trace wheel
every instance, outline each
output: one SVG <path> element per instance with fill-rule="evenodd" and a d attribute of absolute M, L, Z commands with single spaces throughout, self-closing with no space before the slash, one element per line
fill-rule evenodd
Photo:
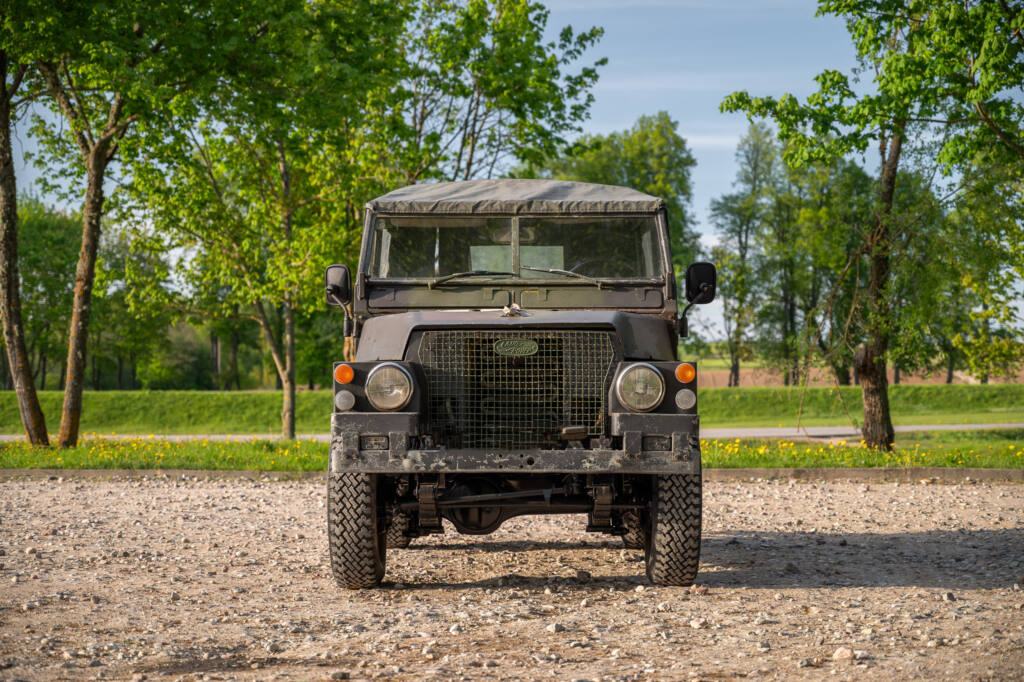
<path fill-rule="evenodd" d="M 633 510 L 629 510 L 622 513 L 622 523 L 625 528 L 626 532 L 622 537 L 623 544 L 626 549 L 643 549 L 645 546 L 645 528 L 640 513 Z"/>
<path fill-rule="evenodd" d="M 412 540 L 406 533 L 411 523 L 411 519 L 410 515 L 404 512 L 397 512 L 392 515 L 392 519 L 388 526 L 386 536 L 386 546 L 389 548 L 407 548 Z"/>
<path fill-rule="evenodd" d="M 701 538 L 702 486 L 700 474 L 692 475 L 672 475 L 656 476 L 652 483 L 653 503 L 648 522 L 648 531 L 645 546 L 646 572 L 649 579 L 653 584 L 671 586 L 688 586 L 693 584 L 698 573 Z"/>
<path fill-rule="evenodd" d="M 384 508 L 378 499 L 378 488 L 379 476 L 353 473 L 330 473 L 328 484 L 327 517 L 330 562 L 332 573 L 339 586 L 350 589 L 368 588 L 378 586 L 384 576 L 386 555 Z"/>

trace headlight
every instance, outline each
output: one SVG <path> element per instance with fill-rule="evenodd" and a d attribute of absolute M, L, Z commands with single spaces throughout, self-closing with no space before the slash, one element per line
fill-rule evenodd
<path fill-rule="evenodd" d="M 376 410 L 387 411 L 393 411 L 402 408 L 409 402 L 413 392 L 412 378 L 408 371 L 395 363 L 384 363 L 371 370 L 367 378 L 365 387 L 366 397 Z"/>
<path fill-rule="evenodd" d="M 665 388 L 663 378 L 657 369 L 649 364 L 639 363 L 629 367 L 621 373 L 616 384 L 616 394 L 619 400 L 624 406 L 633 411 L 642 412 L 648 411 L 658 406 L 663 399 Z"/>

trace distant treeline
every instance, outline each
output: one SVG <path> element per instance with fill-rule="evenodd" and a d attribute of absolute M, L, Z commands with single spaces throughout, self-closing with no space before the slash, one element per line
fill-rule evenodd
<path fill-rule="evenodd" d="M 869 242 L 877 220 L 877 181 L 855 160 L 839 157 L 827 162 L 791 163 L 784 144 L 766 124 L 754 124 L 740 141 L 736 154 L 738 169 L 733 191 L 712 201 L 710 213 L 719 238 L 709 257 L 718 265 L 724 327 L 706 330 L 689 344 L 695 350 L 709 338 L 730 362 L 729 386 L 739 385 L 741 364 L 751 362 L 777 369 L 786 385 L 800 383 L 811 367 L 828 366 L 840 386 L 856 381 L 856 353 L 866 343 L 871 295 Z M 890 224 L 889 269 L 883 301 L 888 339 L 888 365 L 897 372 L 940 371 L 951 381 L 955 370 L 966 370 L 984 383 L 991 374 L 1015 374 L 1024 357 L 1015 308 L 1014 247 L 1008 240 L 1021 225 L 1024 207 L 1018 179 L 1006 165 L 978 163 L 964 168 L 956 183 L 935 178 L 935 167 L 919 163 L 897 173 Z"/>

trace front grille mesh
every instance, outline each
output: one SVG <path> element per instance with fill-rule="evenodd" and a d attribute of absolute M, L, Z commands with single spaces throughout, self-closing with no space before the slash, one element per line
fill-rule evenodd
<path fill-rule="evenodd" d="M 423 332 L 418 358 L 426 375 L 430 429 L 447 447 L 511 449 L 559 447 L 561 429 L 566 426 L 584 426 L 589 435 L 599 436 L 605 432 L 607 398 L 615 354 L 611 332 L 566 330 L 474 331 L 445 330 Z M 530 340 L 537 344 L 537 353 L 521 356 L 499 355 L 494 345 L 503 339 Z"/>

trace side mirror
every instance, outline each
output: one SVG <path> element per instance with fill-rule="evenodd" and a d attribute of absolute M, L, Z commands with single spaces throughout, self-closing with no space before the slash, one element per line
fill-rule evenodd
<path fill-rule="evenodd" d="M 351 301 L 352 291 L 351 278 L 348 266 L 340 264 L 335 264 L 327 267 L 325 274 L 325 295 L 327 304 L 335 306 L 347 306 Z"/>
<path fill-rule="evenodd" d="M 706 304 L 714 300 L 716 291 L 717 276 L 715 264 L 705 262 L 694 262 L 687 268 L 685 280 L 685 294 L 687 301 L 691 304 Z"/>

